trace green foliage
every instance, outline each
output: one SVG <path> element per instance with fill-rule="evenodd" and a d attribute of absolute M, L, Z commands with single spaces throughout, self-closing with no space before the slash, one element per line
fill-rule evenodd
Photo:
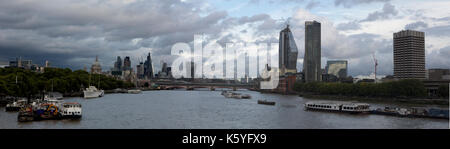
<path fill-rule="evenodd" d="M 0 95 L 7 95 L 23 97 L 27 97 L 31 96 L 36 95 L 45 91 L 55 91 L 65 93 L 77 92 L 84 88 L 89 86 L 89 83 L 99 88 L 108 90 L 118 88 L 130 88 L 134 86 L 133 83 L 121 81 L 104 75 L 95 74 L 89 75 L 89 73 L 85 71 L 81 70 L 72 71 L 71 69 L 67 68 L 63 69 L 57 68 L 45 68 L 45 73 L 38 73 L 28 70 L 21 69 L 15 68 L 0 68 Z M 17 83 L 15 82 L 17 77 Z"/>
<path fill-rule="evenodd" d="M 426 96 L 426 90 L 423 83 L 418 80 L 401 80 L 399 81 L 388 82 L 380 83 L 358 83 L 354 84 L 344 83 L 331 83 L 319 82 L 303 83 L 297 82 L 294 86 L 294 90 L 301 92 L 306 92 L 318 94 L 335 95 L 358 96 L 383 97 L 422 97 Z M 447 87 L 447 97 L 448 95 L 448 85 Z"/>

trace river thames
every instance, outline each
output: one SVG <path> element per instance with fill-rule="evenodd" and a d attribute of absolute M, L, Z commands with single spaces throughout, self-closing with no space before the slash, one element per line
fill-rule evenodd
<path fill-rule="evenodd" d="M 303 105 L 304 103 L 312 100 L 293 95 L 264 94 L 257 92 L 245 90 L 238 90 L 237 92 L 251 95 L 252 99 L 234 99 L 222 97 L 221 90 L 212 91 L 197 89 L 192 91 L 180 90 L 146 91 L 139 94 L 107 94 L 101 98 L 90 99 L 76 98 L 64 98 L 68 102 L 80 102 L 83 107 L 83 117 L 79 120 L 52 120 L 21 123 L 17 121 L 17 112 L 5 112 L 4 106 L 0 108 L 0 128 L 51 129 L 216 129 L 333 129 L 351 129 L 355 128 L 372 129 L 427 129 L 431 128 L 444 129 L 449 129 L 449 121 L 444 119 L 412 118 L 406 118 L 380 115 L 336 113 L 305 111 Z M 383 103 L 370 103 L 372 108 L 388 106 L 410 107 L 415 105 L 393 104 L 387 105 Z M 257 104 L 258 99 L 277 101 L 275 106 Z"/>

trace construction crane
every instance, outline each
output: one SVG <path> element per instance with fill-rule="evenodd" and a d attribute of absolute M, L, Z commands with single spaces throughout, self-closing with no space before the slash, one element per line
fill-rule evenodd
<path fill-rule="evenodd" d="M 372 54 L 374 61 L 375 65 L 374 66 L 374 76 L 375 76 L 374 80 L 375 84 L 377 82 L 376 79 L 377 81 L 376 75 L 377 71 L 377 67 L 378 63 L 376 57 L 375 58 L 375 53 Z"/>

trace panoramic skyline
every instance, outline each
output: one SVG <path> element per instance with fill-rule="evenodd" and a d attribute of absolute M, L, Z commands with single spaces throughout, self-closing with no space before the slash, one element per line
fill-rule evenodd
<path fill-rule="evenodd" d="M 230 0 L 214 1 L 192 0 L 181 0 L 153 1 L 131 0 L 90 1 L 84 0 L 73 1 L 67 0 L 46 0 L 40 1 L 18 0 L 12 1 L 0 0 L 0 54 L 0 62 L 6 62 L 20 56 L 24 59 L 32 59 L 33 63 L 42 64 L 48 59 L 55 67 L 68 67 L 74 69 L 81 69 L 85 66 L 89 68 L 97 54 L 103 70 L 111 70 L 117 57 L 130 56 L 133 69 L 138 64 L 138 60 L 146 57 L 151 51 L 155 70 L 160 71 L 162 61 L 170 63 L 176 58 L 169 53 L 172 45 L 179 42 L 192 43 L 195 34 L 203 34 L 207 41 L 216 41 L 223 46 L 227 42 L 278 42 L 279 32 L 289 23 L 298 48 L 298 57 L 297 70 L 302 70 L 304 53 L 305 21 L 318 20 L 321 24 L 322 69 L 328 60 L 343 59 L 348 61 L 348 74 L 353 76 L 368 75 L 373 72 L 372 52 L 376 54 L 379 63 L 377 75 L 393 75 L 393 33 L 406 29 L 411 29 L 425 32 L 425 55 L 426 69 L 435 68 L 450 68 L 450 11 L 447 7 L 450 2 L 441 0 L 430 1 L 382 0 L 330 0 L 326 1 L 306 0 L 250 0 L 246 1 Z"/>

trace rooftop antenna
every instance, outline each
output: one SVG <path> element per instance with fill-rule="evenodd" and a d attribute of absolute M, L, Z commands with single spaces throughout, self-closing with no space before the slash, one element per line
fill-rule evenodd
<path fill-rule="evenodd" d="M 375 83 L 378 82 L 375 80 L 377 80 L 376 76 L 378 63 L 376 58 L 375 53 L 372 54 L 374 61 L 375 65 L 374 63 L 374 75 L 375 79 L 374 77 Z"/>

